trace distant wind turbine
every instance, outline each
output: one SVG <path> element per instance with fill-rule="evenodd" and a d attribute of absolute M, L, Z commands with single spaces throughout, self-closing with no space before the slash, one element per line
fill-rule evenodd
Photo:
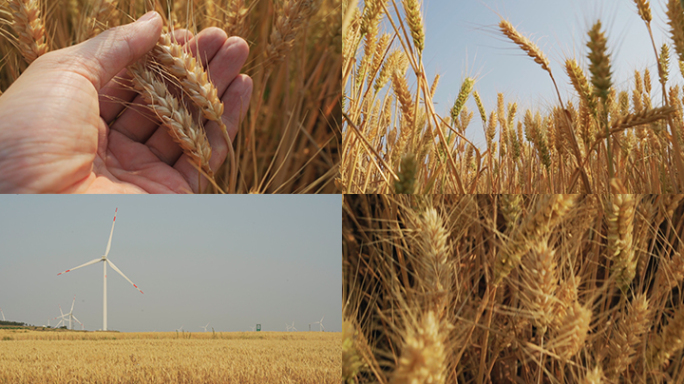
<path fill-rule="evenodd" d="M 72 306 L 70 312 L 66 314 L 62 312 L 61 305 L 59 306 L 60 310 L 61 316 L 56 317 L 52 320 L 59 319 L 57 318 L 61 319 L 57 326 L 55 327 L 59 327 L 61 323 L 62 324 L 66 326 L 66 322 L 68 319 L 69 323 L 69 329 L 73 329 L 73 325 L 72 320 L 81 324 L 82 328 L 83 329 L 84 329 L 84 325 L 73 315 L 73 310 L 75 302 L 75 295 L 72 302 Z"/>
<path fill-rule="evenodd" d="M 200 326 L 200 328 L 204 328 L 205 333 L 207 330 L 207 328 L 209 324 L 208 322 L 206 326 Z"/>
<path fill-rule="evenodd" d="M 323 325 L 323 320 L 324 316 L 323 316 L 320 321 L 315 322 L 312 324 L 319 324 L 319 331 L 325 331 L 325 327 Z"/>
<path fill-rule="evenodd" d="M 98 258 L 81 265 L 57 274 L 59 275 L 93 264 L 103 261 L 103 331 L 107 331 L 107 266 L 108 264 L 123 277 L 137 289 L 139 290 L 141 294 L 143 293 L 136 284 L 135 284 L 122 273 L 107 257 L 110 250 L 113 232 L 118 208 L 116 208 L 113 222 L 108 243 L 106 249 L 105 254 L 100 258 Z"/>
<path fill-rule="evenodd" d="M 182 331 L 183 325 L 180 325 L 182 326 L 178 329 L 176 329 L 176 332 L 178 332 Z"/>
<path fill-rule="evenodd" d="M 256 326 L 254 326 L 250 328 L 252 330 L 250 331 L 254 331 L 252 332 L 256 331 Z"/>
<path fill-rule="evenodd" d="M 297 330 L 294 325 L 294 320 L 292 324 L 293 325 L 290 325 L 286 324 L 286 331 L 293 331 L 291 330 L 297 331 Z"/>

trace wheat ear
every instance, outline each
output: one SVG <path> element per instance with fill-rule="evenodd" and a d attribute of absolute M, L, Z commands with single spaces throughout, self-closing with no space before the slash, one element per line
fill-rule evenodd
<path fill-rule="evenodd" d="M 227 144 L 231 161 L 231 186 L 235 183 L 237 172 L 237 167 L 233 145 L 225 124 L 222 119 L 224 106 L 218 95 L 218 91 L 209 78 L 201 63 L 196 60 L 192 55 L 173 39 L 171 33 L 163 33 L 159 41 L 152 51 L 153 57 L 168 71 L 177 78 L 183 90 L 208 120 L 215 121 L 219 126 Z"/>
<path fill-rule="evenodd" d="M 406 15 L 406 20 L 410 30 L 416 48 L 420 54 L 423 51 L 425 38 L 423 22 L 420 9 L 420 3 L 416 0 L 403 0 L 403 4 Z"/>
<path fill-rule="evenodd" d="M 560 328 L 556 331 L 557 336 L 553 339 L 549 345 L 562 359 L 569 359 L 576 355 L 583 347 L 590 327 L 592 311 L 576 302 L 573 305 L 568 307 L 565 316 L 560 323 Z"/>
<path fill-rule="evenodd" d="M 320 1 L 316 0 L 286 0 L 283 5 L 282 12 L 278 12 L 273 29 L 269 38 L 269 43 L 265 50 L 266 54 L 266 63 L 271 66 L 275 65 L 283 61 L 286 55 L 292 47 L 298 31 L 318 8 Z"/>
<path fill-rule="evenodd" d="M 401 354 L 396 368 L 392 375 L 391 384 L 438 383 L 444 383 L 446 367 L 446 353 L 444 332 L 440 330 L 443 326 L 434 312 L 430 310 L 414 323 L 406 328 Z"/>
<path fill-rule="evenodd" d="M 522 49 L 537 63 L 541 65 L 544 70 L 545 70 L 551 75 L 550 64 L 548 59 L 537 45 L 524 36 L 514 28 L 512 24 L 503 18 L 499 24 L 500 31 L 505 35 Z"/>
<path fill-rule="evenodd" d="M 613 195 L 613 201 L 608 203 L 608 209 L 606 214 L 607 226 L 607 237 L 608 241 L 607 252 L 607 257 L 613 261 L 612 271 L 615 275 L 618 286 L 623 290 L 627 288 L 635 276 L 636 270 L 636 261 L 634 257 L 634 248 L 632 243 L 633 237 L 633 223 L 636 205 L 634 195 Z"/>
<path fill-rule="evenodd" d="M 142 64 L 138 62 L 128 67 L 135 89 L 139 91 L 144 100 L 149 104 L 164 126 L 168 128 L 172 139 L 179 144 L 183 151 L 193 162 L 197 163 L 206 174 L 213 178 L 213 173 L 209 165 L 209 161 L 211 157 L 211 149 L 204 131 L 198 127 L 191 115 L 180 101 L 170 93 L 164 82 Z"/>
<path fill-rule="evenodd" d="M 633 302 L 628 305 L 627 312 L 618 323 L 610 341 L 609 354 L 609 372 L 617 379 L 621 373 L 625 371 L 638 357 L 637 353 L 638 347 L 641 341 L 641 336 L 649 329 L 649 304 L 648 300 L 644 294 L 640 294 L 634 298 Z"/>
<path fill-rule="evenodd" d="M 520 264 L 522 256 L 528 252 L 532 246 L 531 240 L 545 236 L 552 227 L 559 222 L 564 215 L 574 206 L 575 198 L 571 195 L 545 195 L 540 197 L 536 205 L 535 209 L 512 234 L 503 249 L 498 253 L 496 261 L 493 268 L 494 276 L 494 283 L 498 284 L 515 268 Z"/>
<path fill-rule="evenodd" d="M 47 45 L 45 41 L 45 27 L 40 15 L 40 4 L 39 0 L 9 0 L 9 6 L 13 19 L 11 25 L 17 36 L 17 47 L 28 64 L 32 63 L 35 59 L 48 51 Z"/>
<path fill-rule="evenodd" d="M 648 358 L 653 365 L 659 367 L 663 366 L 670 358 L 674 353 L 684 347 L 684 309 L 679 307 L 667 325 L 657 337 L 654 343 L 651 343 Z"/>
<path fill-rule="evenodd" d="M 601 21 L 597 21 L 589 32 L 589 40 L 586 46 L 590 49 L 589 56 L 590 66 L 589 68 L 592 75 L 592 83 L 594 86 L 594 94 L 604 100 L 608 99 L 608 94 L 612 84 L 611 77 L 610 58 L 607 52 L 607 40 L 603 31 L 601 31 Z"/>
<path fill-rule="evenodd" d="M 523 261 L 523 275 L 526 282 L 523 286 L 523 296 L 521 301 L 530 312 L 532 314 L 535 325 L 540 328 L 542 334 L 546 332 L 548 326 L 554 321 L 556 314 L 556 299 L 555 294 L 558 287 L 558 279 L 556 271 L 555 251 L 548 246 L 546 239 L 542 239 L 535 244 L 530 252 Z"/>
<path fill-rule="evenodd" d="M 668 23 L 670 27 L 670 33 L 677 53 L 680 61 L 684 61 L 684 12 L 680 0 L 668 0 L 666 13 L 668 18 Z"/>
<path fill-rule="evenodd" d="M 647 0 L 634 0 L 634 1 L 637 6 L 639 14 L 641 17 L 646 23 L 650 23 L 652 19 L 652 15 L 649 1 Z"/>
<path fill-rule="evenodd" d="M 108 20 L 116 20 L 118 16 L 117 6 L 118 0 L 99 0 L 94 7 L 90 15 L 87 19 L 86 24 L 89 29 L 87 38 L 95 36 L 103 31 L 103 26 L 106 30 L 108 26 L 107 24 Z"/>

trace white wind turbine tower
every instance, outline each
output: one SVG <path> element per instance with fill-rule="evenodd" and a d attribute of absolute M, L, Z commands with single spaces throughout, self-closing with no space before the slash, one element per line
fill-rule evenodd
<path fill-rule="evenodd" d="M 319 331 L 324 331 L 325 329 L 325 327 L 323 325 L 323 320 L 324 316 L 323 316 L 320 321 L 315 322 L 312 324 L 319 324 Z"/>
<path fill-rule="evenodd" d="M 207 328 L 209 324 L 208 322 L 206 326 L 200 326 L 200 328 L 204 328 L 204 331 L 207 332 Z"/>
<path fill-rule="evenodd" d="M 131 284 L 142 293 L 144 293 L 114 265 L 107 257 L 110 250 L 114 226 L 118 209 L 116 208 L 114 218 L 107 247 L 104 255 L 100 258 L 95 259 L 91 261 L 60 273 L 57 275 L 60 275 L 77 269 L 83 267 L 103 261 L 103 331 L 107 331 L 107 266 L 108 264 Z"/>
<path fill-rule="evenodd" d="M 73 310 L 75 302 L 75 295 L 74 297 L 71 309 L 69 313 L 65 314 L 62 312 L 61 305 L 59 306 L 60 310 L 61 316 L 56 317 L 52 320 L 59 319 L 57 318 L 61 319 L 59 323 L 57 324 L 56 328 L 58 328 L 61 324 L 66 325 L 66 322 L 68 318 L 69 324 L 69 329 L 73 329 L 73 325 L 72 320 L 73 320 L 81 324 L 83 330 L 84 329 L 84 325 L 73 315 Z"/>

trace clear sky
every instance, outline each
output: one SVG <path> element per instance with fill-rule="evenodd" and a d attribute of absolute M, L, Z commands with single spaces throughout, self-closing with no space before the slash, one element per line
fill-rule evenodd
<path fill-rule="evenodd" d="M 635 68 L 642 72 L 647 65 L 651 72 L 654 90 L 653 94 L 660 95 L 655 58 L 645 24 L 640 18 L 633 0 L 581 0 L 559 1 L 537 0 L 474 0 L 462 1 L 440 0 L 424 0 L 423 10 L 426 29 L 425 48 L 423 58 L 430 82 L 438 72 L 442 76 L 434 99 L 439 113 L 447 117 L 459 91 L 462 80 L 467 76 L 476 78 L 475 89 L 479 91 L 488 113 L 496 108 L 497 91 L 504 93 L 506 102 L 518 101 L 518 117 L 528 108 L 538 106 L 547 108 L 558 103 L 550 77 L 517 46 L 498 32 L 499 15 L 505 17 L 521 32 L 539 45 L 551 61 L 551 68 L 566 103 L 572 87 L 563 67 L 566 58 L 575 57 L 588 74 L 586 39 L 587 32 L 597 19 L 601 20 L 608 37 L 608 46 L 612 54 L 614 82 L 619 90 L 633 87 L 632 79 Z M 656 45 L 666 42 L 671 45 L 666 21 L 663 1 L 652 1 L 653 20 L 652 24 Z M 466 106 L 476 113 L 466 133 L 481 148 L 485 147 L 482 124 L 474 101 L 471 96 Z M 670 82 L 683 83 L 673 56 L 671 61 Z M 385 31 L 391 31 L 391 27 L 386 24 Z M 415 90 L 415 80 L 410 86 Z M 661 103 L 659 96 L 654 101 Z"/>
<path fill-rule="evenodd" d="M 74 315 L 90 330 L 102 329 L 102 262 L 58 276 L 62 272 L 104 255 L 116 206 L 118 210 L 109 259 L 145 293 L 140 293 L 115 271 L 108 267 L 108 329 L 129 332 L 172 331 L 182 326 L 184 330 L 199 332 L 207 323 L 217 331 L 246 331 L 259 322 L 263 331 L 285 331 L 285 323 L 294 324 L 299 331 L 308 330 L 308 324 L 322 319 L 327 331 L 341 331 L 342 270 L 341 263 L 341 196 L 281 195 L 204 196 L 0 196 L 0 306 L 8 320 L 43 325 L 60 314 L 58 305 L 68 312 L 75 294 Z"/>

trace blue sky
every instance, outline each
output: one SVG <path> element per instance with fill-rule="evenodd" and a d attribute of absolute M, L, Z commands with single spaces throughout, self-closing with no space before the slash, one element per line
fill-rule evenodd
<path fill-rule="evenodd" d="M 633 74 L 635 69 L 642 71 L 647 66 L 651 72 L 655 96 L 660 94 L 654 53 L 645 24 L 640 18 L 633 0 L 572 0 L 568 1 L 526 0 L 517 1 L 491 0 L 454 1 L 450 0 L 424 0 L 423 11 L 426 29 L 426 40 L 423 57 L 429 81 L 438 73 L 442 76 L 434 99 L 438 113 L 446 117 L 459 91 L 462 80 L 468 76 L 476 78 L 475 89 L 479 91 L 488 114 L 496 108 L 497 91 L 504 93 L 506 102 L 518 102 L 518 117 L 528 108 L 548 108 L 558 103 L 550 77 L 520 49 L 498 31 L 499 15 L 505 17 L 521 32 L 539 45 L 551 61 L 551 67 L 565 102 L 575 95 L 563 67 L 566 58 L 575 57 L 588 74 L 586 34 L 597 19 L 601 20 L 608 37 L 608 46 L 612 56 L 614 82 L 619 90 L 633 87 Z M 665 15 L 664 2 L 651 2 L 653 14 L 652 28 L 657 47 L 666 42 L 671 45 Z M 475 115 L 465 135 L 481 147 L 485 147 L 482 124 L 472 96 L 466 105 Z M 682 79 L 673 57 L 671 61 L 670 82 L 681 83 Z M 411 81 L 410 87 L 415 90 L 415 80 Z M 391 26 L 385 24 L 385 31 L 391 31 Z M 655 104 L 661 101 L 656 97 Z"/>
<path fill-rule="evenodd" d="M 207 322 L 218 331 L 245 331 L 259 322 L 265 331 L 285 331 L 285 323 L 294 323 L 299 331 L 308 330 L 308 324 L 320 320 L 328 331 L 341 331 L 341 196 L 287 195 L 219 196 L 0 196 L 0 305 L 7 319 L 39 325 L 60 314 L 58 305 L 68 312 L 75 294 L 74 315 L 90 330 L 102 329 L 102 264 L 98 263 L 58 276 L 61 272 L 102 256 L 106 248 L 115 208 L 118 212 L 109 259 L 145 293 L 140 293 L 112 269 L 108 268 L 108 328 L 123 331 L 172 331 L 183 325 L 184 330 L 199 332 Z"/>

